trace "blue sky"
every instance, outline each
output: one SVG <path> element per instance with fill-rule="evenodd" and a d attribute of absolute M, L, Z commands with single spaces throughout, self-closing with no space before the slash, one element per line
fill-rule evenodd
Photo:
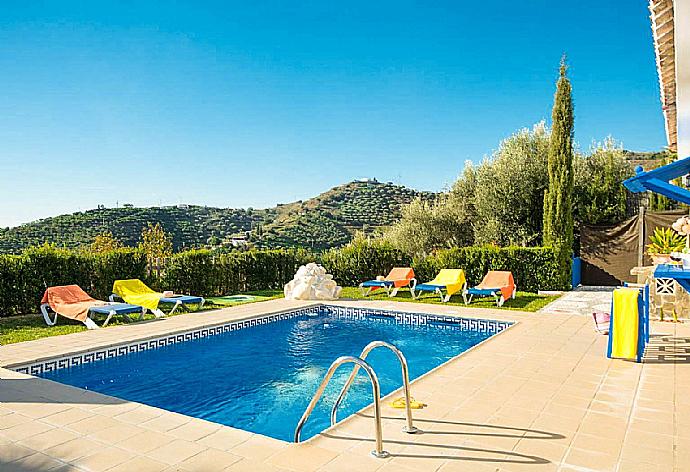
<path fill-rule="evenodd" d="M 650 26 L 645 1 L 595 0 L 556 2 L 550 0 L 462 2 L 352 1 L 242 2 L 174 1 L 169 2 L 3 1 L 0 26 L 0 226 L 9 226 L 60 213 L 125 203 L 143 206 L 184 202 L 229 207 L 263 207 L 308 197 L 355 178 L 373 176 L 421 189 L 440 190 L 453 181 L 467 160 L 479 161 L 515 130 L 549 118 L 560 55 L 568 53 L 576 109 L 575 138 L 583 148 L 611 134 L 632 150 L 660 150 L 665 144 Z"/>

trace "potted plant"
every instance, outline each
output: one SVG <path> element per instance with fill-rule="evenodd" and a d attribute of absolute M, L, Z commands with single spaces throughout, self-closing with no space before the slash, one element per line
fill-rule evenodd
<path fill-rule="evenodd" d="M 656 228 L 653 235 L 650 238 L 650 244 L 647 245 L 647 252 L 655 265 L 667 263 L 671 262 L 671 253 L 683 251 L 685 247 L 685 239 L 675 232 L 670 228 Z"/>
<path fill-rule="evenodd" d="M 679 235 L 685 238 L 685 246 L 682 251 L 682 254 L 676 254 L 672 257 L 679 257 L 682 261 L 684 268 L 690 268 L 690 216 L 684 216 L 679 218 L 678 218 L 672 227 Z"/>

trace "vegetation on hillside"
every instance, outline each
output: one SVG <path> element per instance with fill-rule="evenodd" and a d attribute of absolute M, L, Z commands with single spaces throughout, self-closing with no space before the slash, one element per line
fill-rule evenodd
<path fill-rule="evenodd" d="M 369 234 L 396 221 L 400 217 L 401 207 L 418 197 L 426 201 L 433 199 L 434 193 L 420 192 L 402 186 L 374 181 L 362 181 L 341 185 L 309 200 L 287 204 L 264 210 L 217 208 L 189 205 L 143 208 L 128 207 L 120 208 L 103 208 L 49 218 L 12 228 L 0 229 L 0 253 L 17 253 L 27 247 L 47 242 L 70 248 L 88 247 L 96 240 L 98 245 L 116 241 L 132 248 L 140 243 L 142 230 L 149 224 L 157 224 L 172 237 L 173 250 L 207 247 L 234 248 L 233 240 L 259 248 L 304 247 L 316 250 L 342 246 L 351 240 L 356 230 Z"/>

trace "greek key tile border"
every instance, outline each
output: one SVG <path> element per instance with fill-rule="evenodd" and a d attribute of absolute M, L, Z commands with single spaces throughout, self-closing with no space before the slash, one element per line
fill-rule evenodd
<path fill-rule="evenodd" d="M 483 319 L 466 318 L 434 314 L 402 312 L 382 309 L 361 308 L 324 305 L 321 309 L 335 316 L 348 318 L 359 319 L 367 317 L 378 317 L 402 324 L 421 325 L 434 325 L 439 328 L 444 327 L 438 325 L 439 323 L 446 324 L 448 328 L 455 329 L 459 327 L 464 330 L 468 330 L 491 334 L 499 333 L 513 324 L 512 322 Z"/>
<path fill-rule="evenodd" d="M 306 315 L 317 315 L 325 313 L 345 318 L 360 319 L 367 317 L 381 317 L 384 321 L 417 325 L 425 325 L 439 323 L 446 323 L 448 328 L 457 329 L 458 325 L 462 329 L 477 331 L 493 335 L 509 327 L 512 322 L 481 319 L 475 319 L 429 314 L 402 312 L 378 309 L 344 307 L 328 305 L 317 305 L 285 312 L 265 315 L 249 319 L 222 324 L 169 335 L 91 351 L 78 353 L 62 357 L 11 367 L 15 371 L 36 376 L 52 371 L 95 362 L 110 358 L 167 346 L 220 334 Z"/>

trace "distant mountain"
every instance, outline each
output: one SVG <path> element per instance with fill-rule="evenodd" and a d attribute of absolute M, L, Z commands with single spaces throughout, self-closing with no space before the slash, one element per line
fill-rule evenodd
<path fill-rule="evenodd" d="M 242 245 L 244 240 L 259 248 L 302 247 L 318 250 L 341 246 L 350 241 L 355 231 L 360 230 L 368 233 L 391 224 L 400 217 L 401 207 L 416 198 L 434 199 L 432 192 L 421 192 L 402 186 L 370 180 L 361 180 L 338 186 L 314 198 L 260 210 L 220 208 L 191 205 L 139 208 L 130 206 L 119 208 L 102 208 L 48 218 L 11 228 L 0 229 L 0 253 L 15 253 L 28 246 L 47 242 L 71 248 L 86 246 L 99 234 L 107 230 L 126 245 L 133 246 L 138 243 L 142 228 L 149 222 L 161 224 L 172 236 L 174 249 Z"/>

